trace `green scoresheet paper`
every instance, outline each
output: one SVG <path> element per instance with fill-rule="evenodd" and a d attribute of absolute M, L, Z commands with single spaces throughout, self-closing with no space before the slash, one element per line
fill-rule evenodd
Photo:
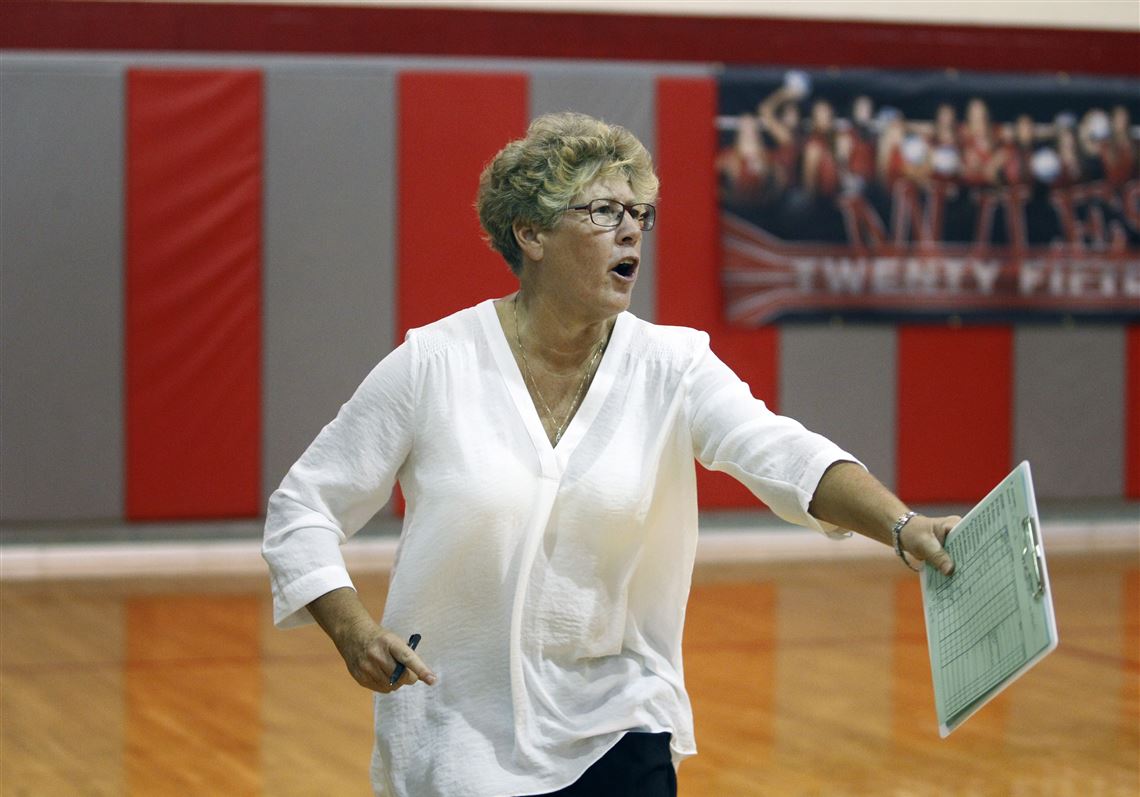
<path fill-rule="evenodd" d="M 927 632 L 940 734 L 944 737 L 1058 645 L 1058 638 L 1029 465 L 1024 461 L 982 500 L 949 534 L 944 546 L 956 563 L 955 575 L 947 577 L 931 567 L 924 567 L 921 578 Z"/>

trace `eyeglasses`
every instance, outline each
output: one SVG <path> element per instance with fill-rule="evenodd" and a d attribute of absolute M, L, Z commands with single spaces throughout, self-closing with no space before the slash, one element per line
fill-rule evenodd
<path fill-rule="evenodd" d="M 592 222 L 600 227 L 609 228 L 614 228 L 620 225 L 626 211 L 642 231 L 648 231 L 653 228 L 655 221 L 655 206 L 647 203 L 639 203 L 628 205 L 614 199 L 595 199 L 586 204 L 571 207 L 567 210 L 588 210 Z"/>

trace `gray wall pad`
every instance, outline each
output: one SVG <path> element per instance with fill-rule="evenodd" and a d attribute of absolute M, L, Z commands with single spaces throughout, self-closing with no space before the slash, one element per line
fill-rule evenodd
<path fill-rule="evenodd" d="M 1123 493 L 1125 332 L 1121 326 L 1076 328 L 1021 327 L 1015 331 L 1014 392 L 1014 461 L 1030 460 L 1038 498 L 1120 497 Z"/>
<path fill-rule="evenodd" d="M 311 70 L 271 67 L 266 70 L 264 364 L 263 400 L 264 412 L 263 487 L 266 497 L 280 482 L 286 471 L 373 367 L 395 344 L 395 70 L 384 67 L 343 72 L 324 64 Z"/>
<path fill-rule="evenodd" d="M 0 64 L 0 341 L 0 520 L 119 518 L 123 511 L 123 184 L 123 84 L 121 71 L 113 66 L 77 64 L 64 71 L 30 65 L 11 67 L 6 57 Z"/>
<path fill-rule="evenodd" d="M 781 328 L 779 359 L 779 411 L 798 420 L 810 429 L 831 439 L 857 457 L 885 484 L 893 489 L 896 481 L 896 388 L 897 338 L 894 328 L 877 326 L 815 327 L 787 325 Z"/>
<path fill-rule="evenodd" d="M 643 68 L 602 65 L 570 69 L 545 66 L 533 69 L 530 84 L 530 109 L 532 118 L 544 113 L 571 110 L 585 113 L 626 127 L 654 154 L 656 147 L 655 84 L 656 74 Z M 654 322 L 656 315 L 656 282 L 655 233 L 651 231 L 642 238 L 642 258 L 630 309 L 637 317 Z"/>

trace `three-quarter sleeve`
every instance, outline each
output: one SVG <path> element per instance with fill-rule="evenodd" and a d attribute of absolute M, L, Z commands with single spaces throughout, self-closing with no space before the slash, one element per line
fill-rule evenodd
<path fill-rule="evenodd" d="M 270 569 L 275 625 L 290 627 L 313 621 L 305 605 L 331 590 L 352 585 L 339 546 L 355 533 L 386 503 L 414 440 L 416 381 L 414 340 L 410 337 L 372 370 L 356 391 L 301 456 L 269 499 L 262 553 Z"/>
<path fill-rule="evenodd" d="M 701 333 L 693 360 L 685 375 L 685 399 L 695 456 L 706 468 L 731 474 L 784 520 L 821 531 L 833 537 L 847 536 L 834 526 L 812 517 L 808 511 L 813 494 L 827 468 L 838 461 L 859 461 L 822 435 L 808 431 L 796 420 L 770 412 L 764 402 L 753 397 L 748 386 L 710 350 L 707 334 Z"/>

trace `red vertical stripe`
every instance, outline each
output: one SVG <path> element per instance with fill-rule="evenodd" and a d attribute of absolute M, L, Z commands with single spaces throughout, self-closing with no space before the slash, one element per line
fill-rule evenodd
<path fill-rule="evenodd" d="M 718 280 L 718 253 L 715 157 L 716 82 L 710 78 L 659 78 L 657 82 L 657 139 L 656 164 L 661 180 L 661 193 L 658 204 L 659 222 L 652 234 L 658 237 L 657 320 L 666 324 L 681 324 L 705 328 L 708 323 L 718 323 L 721 315 L 721 293 Z"/>
<path fill-rule="evenodd" d="M 129 70 L 127 79 L 126 238 L 126 515 L 132 519 L 179 518 L 255 515 L 260 512 L 260 469 L 262 77 L 254 71 L 179 71 Z"/>
<path fill-rule="evenodd" d="M 1126 330 L 1126 355 L 1125 422 L 1126 426 L 1125 443 L 1125 496 L 1132 499 L 1140 499 L 1140 325 L 1129 325 Z"/>
<path fill-rule="evenodd" d="M 949 501 L 975 502 L 985 495 L 1011 469 L 1012 365 L 1012 331 L 1007 327 L 954 328 L 901 326 L 898 332 L 898 425 L 897 484 L 900 497 L 912 502 Z"/>
<path fill-rule="evenodd" d="M 690 326 L 709 332 L 713 350 L 775 411 L 778 391 L 778 330 L 772 326 L 753 330 L 733 328 L 723 320 L 719 260 L 719 213 L 716 201 L 715 151 L 716 81 L 710 78 L 659 78 L 657 82 L 657 165 L 662 184 L 659 205 L 659 223 L 652 234 L 658 235 L 657 322 Z M 702 470 L 698 473 L 701 508 L 755 507 L 758 503 L 748 490 L 730 477 Z"/>
<path fill-rule="evenodd" d="M 397 292 L 397 323 L 400 331 L 426 324 L 484 299 L 511 293 L 518 284 L 501 257 L 485 244 L 473 204 L 482 167 L 509 141 L 524 135 L 528 123 L 529 85 L 525 74 L 403 72 L 398 81 L 399 134 L 399 199 Z"/>

